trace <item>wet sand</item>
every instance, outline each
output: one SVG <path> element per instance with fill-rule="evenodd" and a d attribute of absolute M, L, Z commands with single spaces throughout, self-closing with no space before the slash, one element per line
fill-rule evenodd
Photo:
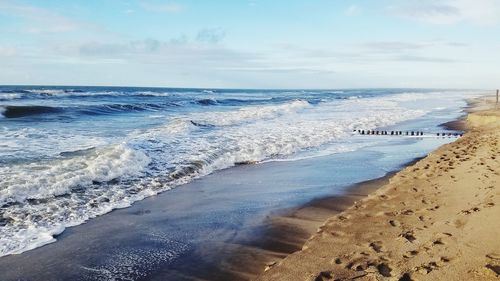
<path fill-rule="evenodd" d="M 500 240 L 498 236 L 500 229 L 500 199 L 500 111 L 493 109 L 492 98 L 475 99 L 466 120 L 467 133 L 455 142 L 444 145 L 414 165 L 406 168 L 392 177 L 387 184 L 341 213 L 328 219 L 298 252 L 293 253 L 282 260 L 270 261 L 264 272 L 257 280 L 438 280 L 498 280 L 500 272 Z"/>
<path fill-rule="evenodd" d="M 263 269 L 273 265 L 276 261 L 284 258 L 290 254 L 300 250 L 309 237 L 315 233 L 318 227 L 322 225 L 325 220 L 332 216 L 340 213 L 350 207 L 355 202 L 365 197 L 389 181 L 390 177 L 397 172 L 391 172 L 379 178 L 355 184 L 346 188 L 345 192 L 340 195 L 329 196 L 313 200 L 301 206 L 282 210 L 266 218 L 253 232 L 259 235 L 240 238 L 237 244 L 220 244 L 219 251 L 214 263 L 206 267 L 194 269 L 203 280 L 247 280 L 252 279 L 262 273 Z M 411 165 L 412 161 L 406 165 Z"/>

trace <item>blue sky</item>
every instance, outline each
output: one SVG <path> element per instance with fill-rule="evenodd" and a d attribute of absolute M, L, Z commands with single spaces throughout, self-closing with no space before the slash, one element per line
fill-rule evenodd
<path fill-rule="evenodd" d="M 178 87 L 281 88 L 430 87 L 453 88 L 496 88 L 500 83 L 500 1 L 496 0 L 300 0 L 199 0 L 181 1 L 142 0 L 136 1 L 119 0 L 41 1 L 0 0 L 0 84 L 101 85 L 155 86 Z"/>

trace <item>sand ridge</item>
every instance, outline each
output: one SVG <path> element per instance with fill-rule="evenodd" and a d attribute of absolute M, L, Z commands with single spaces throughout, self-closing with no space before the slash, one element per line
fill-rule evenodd
<path fill-rule="evenodd" d="M 469 113 L 467 120 L 468 132 L 455 142 L 442 146 L 422 160 L 396 174 L 389 183 L 366 198 L 357 202 L 349 209 L 329 219 L 306 243 L 301 250 L 276 263 L 271 263 L 257 280 L 465 280 L 499 280 L 500 268 L 500 170 L 500 113 L 492 108 L 490 99 L 475 100 L 474 107 L 482 110 Z"/>

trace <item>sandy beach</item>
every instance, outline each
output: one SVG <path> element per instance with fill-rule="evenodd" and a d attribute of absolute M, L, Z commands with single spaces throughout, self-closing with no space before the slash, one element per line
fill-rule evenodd
<path fill-rule="evenodd" d="M 495 107 L 493 98 L 479 98 L 471 102 L 471 108 L 465 122 L 467 132 L 463 137 L 452 143 L 444 145 L 412 166 L 406 168 L 391 178 L 388 183 L 367 197 L 355 202 L 353 206 L 326 221 L 298 252 L 293 253 L 281 261 L 269 262 L 265 272 L 256 280 L 449 280 L 498 280 L 500 272 L 500 241 L 497 234 L 500 229 L 499 213 L 500 165 L 500 112 Z"/>

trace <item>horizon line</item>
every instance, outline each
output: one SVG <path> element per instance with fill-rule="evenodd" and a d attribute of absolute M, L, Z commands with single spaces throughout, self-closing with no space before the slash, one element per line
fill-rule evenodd
<path fill-rule="evenodd" d="M 484 91 L 489 90 L 495 90 L 495 88 L 488 89 L 484 88 L 436 88 L 414 87 L 356 87 L 348 88 L 350 87 L 328 88 L 249 88 L 245 87 L 241 88 L 221 87 L 185 87 L 163 86 L 150 86 L 110 85 L 88 85 L 48 84 L 45 85 L 41 84 L 0 84 L 0 87 L 19 87 L 23 86 L 34 87 L 90 87 L 113 88 L 141 88 L 164 89 L 174 89 L 197 90 L 292 90 L 297 91 L 306 90 L 319 91 L 326 90 L 357 90 L 380 89 L 391 89 L 395 90 L 399 89 L 426 90 L 480 90 Z"/>

